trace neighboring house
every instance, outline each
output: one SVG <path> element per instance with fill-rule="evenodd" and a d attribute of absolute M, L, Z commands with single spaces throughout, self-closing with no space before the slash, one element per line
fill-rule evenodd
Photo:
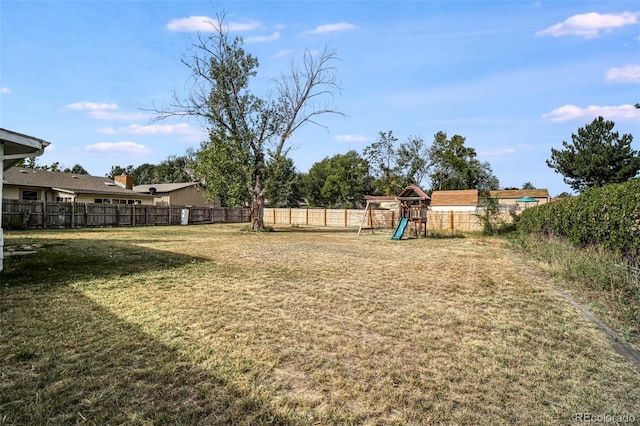
<path fill-rule="evenodd" d="M 520 210 L 550 202 L 550 197 L 547 189 L 533 189 L 529 190 L 501 190 L 489 191 L 489 196 L 494 198 L 497 197 L 499 205 L 505 209 Z"/>
<path fill-rule="evenodd" d="M 478 205 L 479 194 L 478 190 L 442 190 L 440 191 L 433 191 L 431 197 L 431 210 L 436 211 L 475 211 Z"/>
<path fill-rule="evenodd" d="M 474 211 L 478 206 L 482 207 L 485 201 L 478 190 L 448 190 L 444 191 L 433 191 L 432 196 L 431 207 L 433 211 Z M 547 189 L 535 189 L 533 190 L 497 190 L 489 191 L 489 197 L 498 198 L 498 204 L 502 210 L 513 210 L 518 211 L 538 205 L 544 204 L 551 201 Z"/>
<path fill-rule="evenodd" d="M 142 204 L 149 205 L 153 204 L 153 197 L 135 192 L 120 181 L 122 177 L 118 176 L 115 181 L 108 178 L 88 175 L 57 172 L 35 169 L 14 167 L 4 171 L 4 182 L 2 195 L 3 199 L 62 202 L 117 204 Z"/>
<path fill-rule="evenodd" d="M 204 189 L 200 183 L 196 182 L 190 182 L 186 183 L 175 183 L 161 184 L 139 185 L 133 186 L 133 191 L 153 197 L 155 205 L 167 205 L 197 207 L 214 206 L 219 206 L 219 203 L 209 202 L 203 197 Z"/>

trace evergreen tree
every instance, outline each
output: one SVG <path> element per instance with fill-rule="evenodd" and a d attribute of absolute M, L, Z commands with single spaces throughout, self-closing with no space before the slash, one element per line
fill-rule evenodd
<path fill-rule="evenodd" d="M 594 187 L 600 187 L 610 183 L 621 183 L 635 177 L 640 169 L 640 154 L 631 148 L 633 138 L 631 134 L 624 134 L 621 138 L 618 132 L 613 131 L 615 123 L 611 121 L 606 121 L 601 117 L 597 117 L 593 122 L 578 130 L 578 134 L 572 134 L 572 143 L 563 141 L 563 150 L 551 149 L 551 159 L 546 161 L 548 166 L 564 176 L 564 181 L 573 189 L 580 192 L 587 188 Z"/>

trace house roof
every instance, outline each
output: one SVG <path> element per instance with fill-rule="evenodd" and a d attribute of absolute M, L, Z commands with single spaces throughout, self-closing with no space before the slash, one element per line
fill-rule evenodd
<path fill-rule="evenodd" d="M 121 187 L 112 180 L 106 177 L 100 177 L 83 174 L 77 174 L 57 172 L 35 169 L 13 167 L 4 172 L 4 184 L 23 187 L 48 188 L 79 194 L 97 194 L 145 197 L 145 195 L 137 193 L 131 190 Z"/>
<path fill-rule="evenodd" d="M 433 191 L 431 198 L 432 202 L 431 203 L 432 206 L 477 206 L 478 202 L 478 190 L 443 190 L 441 191 Z"/>
<path fill-rule="evenodd" d="M 507 198 L 519 199 L 524 197 L 541 198 L 549 199 L 549 194 L 547 189 L 532 189 L 530 190 L 499 190 L 489 191 L 489 197 L 497 197 L 501 199 L 509 199 Z"/>
<path fill-rule="evenodd" d="M 135 192 L 148 194 L 152 192 L 152 188 L 156 188 L 153 191 L 154 194 L 161 193 L 167 193 L 186 188 L 199 185 L 199 182 L 187 182 L 185 183 L 175 183 L 159 184 L 141 185 L 137 185 L 133 187 L 133 191 Z"/>
<path fill-rule="evenodd" d="M 50 143 L 41 139 L 4 129 L 0 128 L 0 142 L 4 145 L 3 156 L 3 170 L 7 170 L 14 164 L 20 161 L 20 157 L 16 158 L 5 158 L 5 156 L 15 156 L 40 155 L 43 151 Z"/>

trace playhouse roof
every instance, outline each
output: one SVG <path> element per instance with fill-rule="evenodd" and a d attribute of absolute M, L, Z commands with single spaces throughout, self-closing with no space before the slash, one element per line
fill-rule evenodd
<path fill-rule="evenodd" d="M 428 194 L 421 189 L 421 188 L 414 184 L 410 184 L 404 189 L 400 193 L 397 197 L 407 197 L 414 192 L 419 195 L 417 196 L 425 200 L 431 200 L 431 199 Z"/>

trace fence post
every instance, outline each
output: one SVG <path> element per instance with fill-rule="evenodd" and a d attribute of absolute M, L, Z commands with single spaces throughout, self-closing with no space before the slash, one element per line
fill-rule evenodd
<path fill-rule="evenodd" d="M 348 215 L 346 207 L 344 210 L 344 227 L 347 228 L 348 226 Z"/>
<path fill-rule="evenodd" d="M 293 209 L 289 208 L 289 225 L 293 224 L 292 223 L 292 210 Z"/>
<path fill-rule="evenodd" d="M 454 212 L 451 210 L 449 215 L 450 229 L 451 230 L 453 231 L 454 229 Z"/>
<path fill-rule="evenodd" d="M 327 210 L 325 207 L 323 210 L 323 221 L 325 228 L 327 225 Z"/>
<path fill-rule="evenodd" d="M 135 201 L 132 205 L 131 203 L 132 208 L 132 212 L 131 223 L 134 228 L 136 226 L 135 221 Z"/>
<path fill-rule="evenodd" d="M 307 206 L 305 213 L 305 225 L 309 225 L 309 210 Z"/>

